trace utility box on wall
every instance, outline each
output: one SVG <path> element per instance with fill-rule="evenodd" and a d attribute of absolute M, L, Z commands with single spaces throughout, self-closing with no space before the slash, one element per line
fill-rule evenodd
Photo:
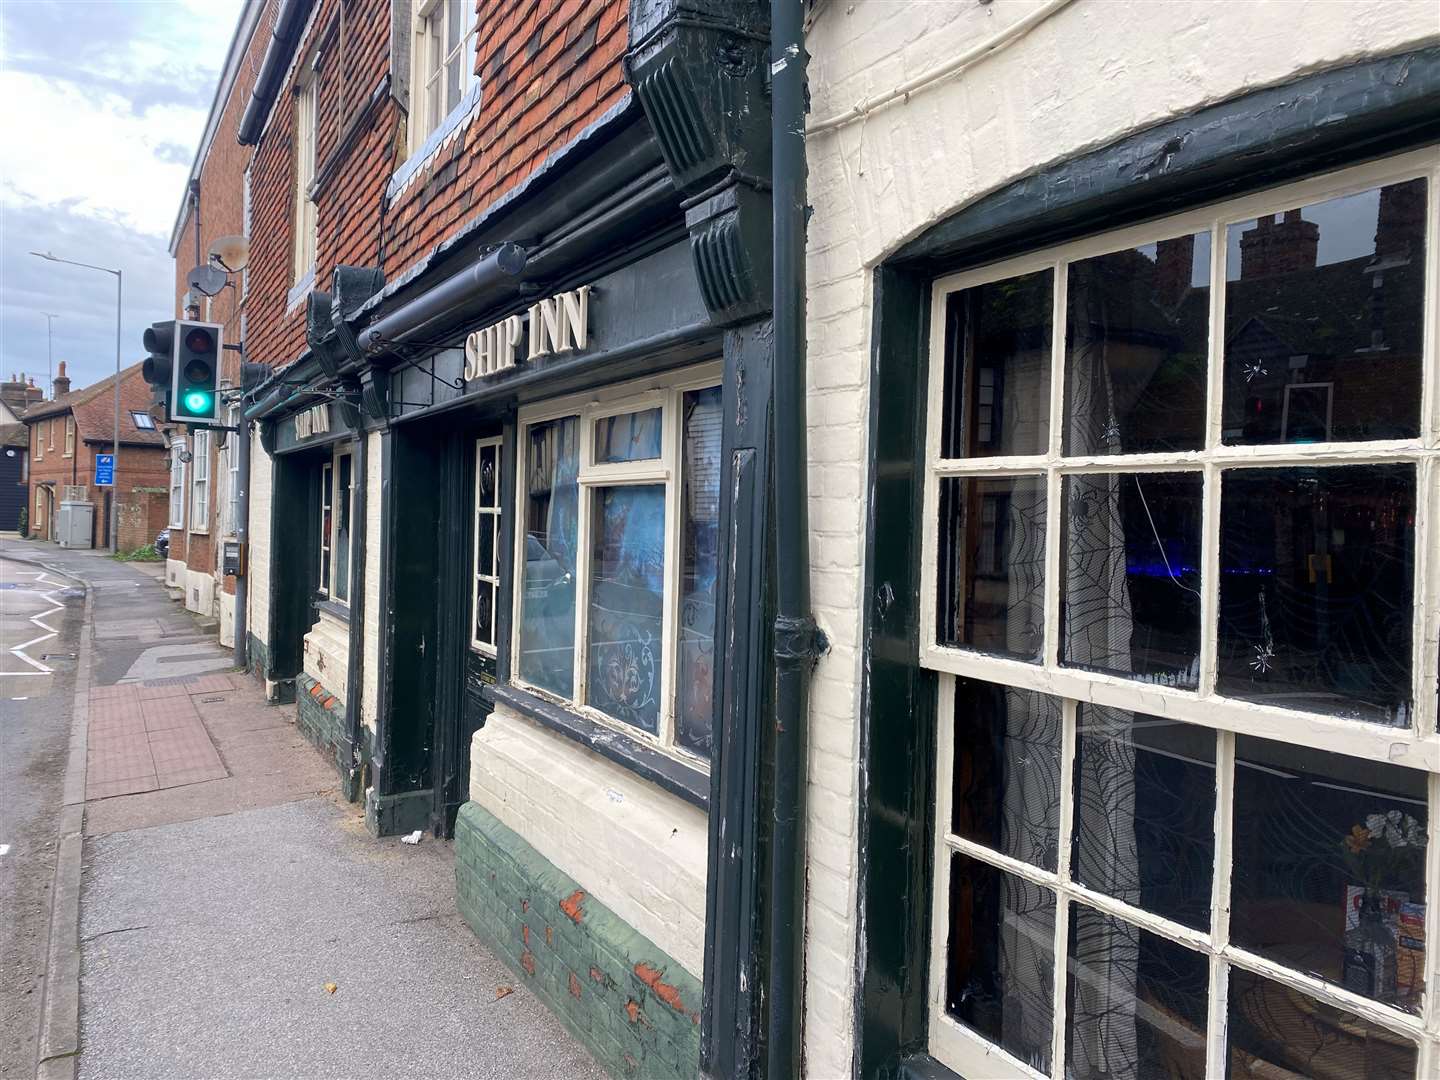
<path fill-rule="evenodd" d="M 57 540 L 61 547 L 70 548 L 84 548 L 88 549 L 92 547 L 94 505 L 87 501 L 76 501 L 64 500 L 60 504 L 57 520 Z"/>

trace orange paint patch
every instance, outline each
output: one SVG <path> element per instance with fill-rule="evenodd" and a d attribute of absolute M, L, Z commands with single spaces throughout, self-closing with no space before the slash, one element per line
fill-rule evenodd
<path fill-rule="evenodd" d="M 530 936 L 530 928 L 526 925 L 522 925 L 522 940 L 528 949 Z"/>
<path fill-rule="evenodd" d="M 529 976 L 535 976 L 536 966 L 533 954 L 527 948 L 522 954 L 519 961 Z"/>
<path fill-rule="evenodd" d="M 640 1005 L 632 999 L 627 1001 L 624 1007 L 629 1021 L 634 1024 L 639 1022 L 640 1012 Z"/>
<path fill-rule="evenodd" d="M 547 945 L 553 946 L 553 927 L 547 925 L 545 929 L 545 933 Z"/>
<path fill-rule="evenodd" d="M 522 913 L 528 912 L 528 899 L 522 899 L 521 903 L 521 907 Z"/>
<path fill-rule="evenodd" d="M 578 889 L 565 900 L 560 901 L 560 909 L 577 925 L 582 922 L 584 915 L 581 905 L 586 895 L 584 891 Z"/>
<path fill-rule="evenodd" d="M 568 978 L 569 991 L 572 997 L 579 999 L 581 996 L 581 986 L 580 982 L 575 974 L 570 972 Z"/>
<path fill-rule="evenodd" d="M 691 1015 L 684 1005 L 680 993 L 676 987 L 662 981 L 663 972 L 643 961 L 634 966 L 635 975 L 642 980 L 662 1002 L 677 1012 L 687 1016 Z"/>

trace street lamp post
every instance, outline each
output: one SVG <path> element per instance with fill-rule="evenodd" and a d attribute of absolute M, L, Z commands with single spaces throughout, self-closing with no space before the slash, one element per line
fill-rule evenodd
<path fill-rule="evenodd" d="M 53 321 L 58 315 L 47 312 L 40 312 L 47 320 L 47 377 L 49 385 L 49 393 L 51 400 L 55 397 L 53 385 L 54 381 L 53 362 Z"/>
<path fill-rule="evenodd" d="M 123 286 L 123 272 L 119 269 L 106 267 L 60 258 L 48 252 L 32 252 L 30 254 L 52 262 L 81 267 L 112 274 L 116 277 L 117 288 L 115 377 L 114 388 L 114 424 L 112 446 L 113 466 L 111 499 L 109 519 L 110 547 L 111 552 L 118 552 L 118 479 L 121 397 L 121 338 Z"/>

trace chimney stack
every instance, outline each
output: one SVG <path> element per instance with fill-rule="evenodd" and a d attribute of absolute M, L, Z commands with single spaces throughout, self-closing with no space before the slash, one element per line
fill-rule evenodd
<path fill-rule="evenodd" d="M 52 398 L 58 398 L 70 393 L 71 381 L 66 373 L 66 362 L 62 360 L 59 364 L 58 373 L 52 381 Z"/>
<path fill-rule="evenodd" d="M 1319 224 L 1302 219 L 1300 209 L 1285 211 L 1282 221 L 1277 222 L 1274 215 L 1264 215 L 1257 219 L 1256 227 L 1243 233 L 1240 240 L 1241 258 L 1241 279 L 1246 280 L 1313 269 L 1317 266 Z"/>

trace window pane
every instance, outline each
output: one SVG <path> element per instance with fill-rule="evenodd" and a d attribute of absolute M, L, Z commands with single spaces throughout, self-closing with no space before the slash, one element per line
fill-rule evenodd
<path fill-rule="evenodd" d="M 654 459 L 659 457 L 661 452 L 662 410 L 658 407 L 642 411 L 601 418 L 595 422 L 594 460 L 596 464 L 602 464 Z"/>
<path fill-rule="evenodd" d="M 588 703 L 616 718 L 652 733 L 658 732 L 659 698 L 661 684 L 665 491 L 663 484 L 595 489 L 593 509 L 588 617 Z"/>
<path fill-rule="evenodd" d="M 1231 938 L 1236 944 L 1398 1007 L 1419 1012 L 1424 981 L 1425 836 L 1428 820 L 1424 772 L 1245 736 L 1236 737 Z"/>
<path fill-rule="evenodd" d="M 480 643 L 494 645 L 494 593 L 495 587 L 491 582 L 477 581 L 475 591 L 474 611 L 475 625 L 475 640 Z"/>
<path fill-rule="evenodd" d="M 335 556 L 336 566 L 335 595 L 338 600 L 347 601 L 350 551 L 351 490 L 352 457 L 346 454 L 338 459 L 338 490 L 336 494 L 339 508 L 338 513 Z"/>
<path fill-rule="evenodd" d="M 481 513 L 476 519 L 477 540 L 475 573 L 492 577 L 497 576 L 495 561 L 497 519 L 495 515 Z"/>
<path fill-rule="evenodd" d="M 1218 688 L 1220 693 L 1272 704 L 1403 726 L 1409 725 L 1414 549 L 1415 471 L 1412 465 L 1369 465 L 1324 468 L 1231 470 L 1223 475 L 1221 509 L 1221 570 L 1218 641 Z"/>
<path fill-rule="evenodd" d="M 1233 968 L 1230 972 L 1228 1004 L 1228 1059 L 1232 1080 L 1268 1080 L 1301 1076 L 1338 1080 L 1415 1080 L 1419 1054 L 1414 1043 L 1352 1013 L 1321 1002 L 1264 977 Z"/>
<path fill-rule="evenodd" d="M 1053 304 L 1053 270 L 1047 270 L 978 286 L 949 295 L 947 309 L 944 399 L 942 405 L 941 457 L 953 458 L 1044 453 L 1048 447 Z"/>
<path fill-rule="evenodd" d="M 1192 689 L 1198 686 L 1202 474 L 1198 473 L 1121 473 L 1065 477 L 1064 484 L 1066 514 L 1062 524 L 1065 577 L 1063 582 L 1061 660 L 1067 665 L 1137 677 L 1145 681 Z"/>
<path fill-rule="evenodd" d="M 1215 731 L 1099 705 L 1078 705 L 1074 782 L 1075 794 L 1072 863 L 1075 879 L 1092 889 L 1198 929 L 1209 929 L 1213 872 L 1215 787 Z"/>
<path fill-rule="evenodd" d="M 684 440 L 681 535 L 680 623 L 677 655 L 676 742 L 708 757 L 711 751 L 714 704 L 714 623 L 718 567 L 721 448 L 721 388 L 715 387 L 683 394 Z"/>
<path fill-rule="evenodd" d="M 1066 344 L 1066 419 L 1063 450 L 1070 455 L 1199 450 L 1204 443 L 1209 321 L 1210 233 L 1202 232 L 1071 263 L 1068 269 Z"/>
<path fill-rule="evenodd" d="M 959 645 L 1036 662 L 1042 656 L 1044 608 L 1045 480 L 1039 476 L 996 478 L 945 477 L 940 479 L 937 604 L 937 643 L 944 645 Z"/>
<path fill-rule="evenodd" d="M 578 523 L 578 417 L 568 417 L 528 427 L 527 438 L 524 515 L 525 538 L 519 647 L 519 673 L 525 681 L 564 696 L 573 695 L 575 615 L 575 581 Z"/>
<path fill-rule="evenodd" d="M 1066 1075 L 1077 1080 L 1144 1080 L 1161 1077 L 1202 1079 L 1205 1075 L 1209 961 L 1202 954 L 1077 903 L 1071 910 L 1066 1008 L 1068 1035 Z"/>
<path fill-rule="evenodd" d="M 483 507 L 493 507 L 497 505 L 498 493 L 497 474 L 499 447 L 493 444 L 481 446 L 479 452 L 477 486 L 478 504 Z"/>
<path fill-rule="evenodd" d="M 1224 442 L 1230 444 L 1341 441 L 1416 437 L 1419 431 L 1424 292 L 1426 192 L 1422 178 L 1232 225 L 1228 229 L 1224 385 Z M 1308 387 L 1297 399 L 1293 390 Z"/>
<path fill-rule="evenodd" d="M 957 853 L 952 854 L 945 1008 L 950 1015 L 1042 1073 L 1050 1071 L 1053 1021 L 1055 895 L 1050 890 Z"/>
<path fill-rule="evenodd" d="M 331 548 L 333 532 L 332 504 L 333 494 L 333 467 L 328 463 L 322 466 L 321 475 L 321 523 L 319 590 L 326 593 L 329 588 L 331 569 Z"/>
<path fill-rule="evenodd" d="M 967 679 L 956 680 L 952 830 L 956 835 L 1050 871 L 1056 871 L 1059 837 L 1062 712 L 1059 698 Z"/>

